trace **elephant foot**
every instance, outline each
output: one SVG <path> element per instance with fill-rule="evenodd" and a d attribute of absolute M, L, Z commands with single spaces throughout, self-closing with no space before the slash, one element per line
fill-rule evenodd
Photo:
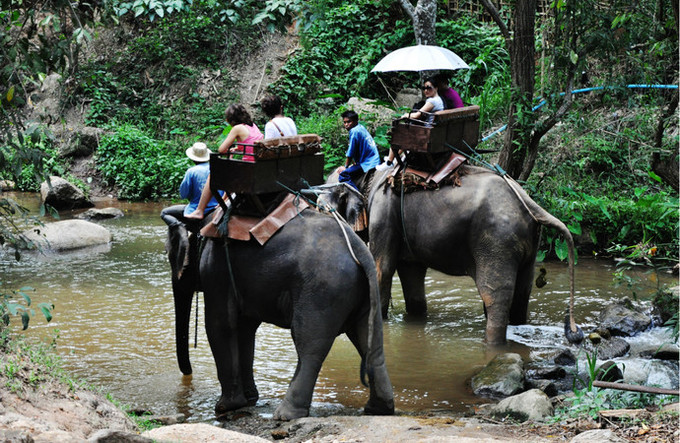
<path fill-rule="evenodd" d="M 425 300 L 420 300 L 416 301 L 410 300 L 405 302 L 406 311 L 408 315 L 414 318 L 425 318 L 427 315 L 427 304 Z"/>
<path fill-rule="evenodd" d="M 309 408 L 299 407 L 295 407 L 289 403 L 285 398 L 282 403 L 277 407 L 274 413 L 273 417 L 275 420 L 279 420 L 286 421 L 309 416 Z"/>
<path fill-rule="evenodd" d="M 218 418 L 226 414 L 231 411 L 239 409 L 243 407 L 248 406 L 248 401 L 245 396 L 241 395 L 231 398 L 222 395 L 218 401 L 215 407 L 215 413 Z"/>
<path fill-rule="evenodd" d="M 367 403 L 364 408 L 364 414 L 369 415 L 394 415 L 394 401 L 386 401 L 369 399 Z"/>
<path fill-rule="evenodd" d="M 244 391 L 244 395 L 246 399 L 248 407 L 249 406 L 254 406 L 257 402 L 259 398 L 259 393 L 256 388 L 251 390 L 247 389 Z"/>

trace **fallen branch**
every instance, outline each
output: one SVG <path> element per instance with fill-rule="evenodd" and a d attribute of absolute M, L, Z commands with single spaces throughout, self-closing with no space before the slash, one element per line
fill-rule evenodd
<path fill-rule="evenodd" d="M 680 391 L 671 389 L 644 386 L 627 384 L 623 383 L 617 383 L 601 381 L 593 381 L 593 386 L 599 388 L 614 389 L 647 393 L 662 395 L 673 395 L 678 396 L 680 395 Z"/>

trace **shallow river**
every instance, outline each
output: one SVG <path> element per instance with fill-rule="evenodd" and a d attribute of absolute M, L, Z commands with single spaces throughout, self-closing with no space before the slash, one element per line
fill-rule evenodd
<path fill-rule="evenodd" d="M 52 256 L 25 255 L 18 264 L 6 256 L 0 256 L 3 288 L 33 287 L 33 302 L 50 302 L 55 304 L 54 319 L 47 325 L 39 313 L 32 321 L 27 334 L 48 340 L 58 333 L 57 348 L 69 372 L 91 384 L 101 387 L 123 403 L 159 414 L 185 413 L 191 422 L 212 420 L 219 389 L 211 353 L 203 327 L 202 304 L 199 310 L 197 347 L 193 348 L 194 339 L 192 318 L 191 356 L 194 373 L 192 377 L 183 377 L 177 366 L 174 347 L 174 318 L 169 266 L 164 251 L 166 228 L 158 215 L 164 204 L 101 201 L 97 207 L 116 206 L 125 211 L 125 218 L 100 222 L 112 232 L 114 243 L 103 251 Z M 385 346 L 388 369 L 394 387 L 396 408 L 405 412 L 444 409 L 461 412 L 485 401 L 470 394 L 469 379 L 499 351 L 488 349 L 483 342 L 485 322 L 481 302 L 471 279 L 429 272 L 427 280 L 429 318 L 424 322 L 409 322 L 404 319 L 404 307 L 399 285 L 395 281 L 391 314 L 385 325 Z M 537 264 L 546 268 L 548 284 L 541 289 L 533 288 L 528 326 L 509 328 L 510 344 L 501 351 L 519 352 L 526 360 L 539 359 L 563 343 L 561 320 L 568 303 L 568 276 L 565 262 Z M 338 338 L 322 369 L 315 391 L 311 415 L 327 415 L 342 410 L 351 413 L 364 405 L 369 394 L 359 381 L 359 357 L 347 338 Z M 288 331 L 264 324 L 257 333 L 255 375 L 264 411 L 271 411 L 284 395 L 295 368 L 296 356 Z M 577 322 L 583 326 L 592 325 L 602 305 L 629 293 L 625 287 L 615 288 L 612 279 L 613 264 L 608 261 L 582 258 L 576 268 Z M 29 209 L 38 207 L 34 196 L 20 195 L 20 199 Z M 656 285 L 652 277 L 638 295 L 650 294 Z"/>

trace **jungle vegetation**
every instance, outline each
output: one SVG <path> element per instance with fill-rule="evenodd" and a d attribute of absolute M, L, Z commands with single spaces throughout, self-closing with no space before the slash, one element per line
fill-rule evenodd
<path fill-rule="evenodd" d="M 174 197 L 188 163 L 183 150 L 197 139 L 216 147 L 227 131 L 222 113 L 228 104 L 240 100 L 239 80 L 231 77 L 229 68 L 260 48 L 264 33 L 297 33 L 300 47 L 289 55 L 277 81 L 266 88 L 280 96 L 301 131 L 322 134 L 328 171 L 342 162 L 347 138 L 338 118 L 348 97 L 361 96 L 389 106 L 387 97 L 406 87 L 418 86 L 418 75 L 404 73 L 377 75 L 368 72 L 388 51 L 427 40 L 452 49 L 471 65 L 469 70 L 455 72 L 451 82 L 467 103 L 480 105 L 482 137 L 507 124 L 508 128 L 479 145 L 494 152 L 481 156 L 486 162 L 497 163 L 521 181 L 541 205 L 568 224 L 583 254 L 612 255 L 633 264 L 652 263 L 661 268 L 678 263 L 678 88 L 631 88 L 627 85 L 678 85 L 678 3 L 667 0 L 566 1 L 560 0 L 446 1 L 336 0 L 114 0 L 69 2 L 65 0 L 8 0 L 0 8 L 0 92 L 0 179 L 12 179 L 20 190 L 35 191 L 45 175 L 67 173 L 70 159 L 60 157 L 46 122 L 26 121 L 26 112 L 44 77 L 51 73 L 61 73 L 64 92 L 61 109 L 83 108 L 85 124 L 108 130 L 95 154 L 102 176 L 119 190 L 119 197 L 138 200 Z M 20 247 L 23 240 L 12 224 L 22 210 L 0 194 L 0 243 Z M 565 256 L 564 244 L 550 232 L 545 233 L 542 255 Z M 211 95 L 199 93 L 200 76 L 206 71 L 219 72 Z M 386 126 L 373 127 L 382 150 L 387 150 Z M 575 95 L 577 89 L 600 88 Z M 139 175 L 140 161 L 147 174 Z M 419 32 L 433 33 L 423 40 Z"/>

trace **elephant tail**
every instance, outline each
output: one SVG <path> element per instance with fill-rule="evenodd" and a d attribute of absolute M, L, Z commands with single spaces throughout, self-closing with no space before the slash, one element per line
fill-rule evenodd
<path fill-rule="evenodd" d="M 377 269 L 373 258 L 368 249 L 357 236 L 353 236 L 353 248 L 356 256 L 365 274 L 369 284 L 369 307 L 367 335 L 367 346 L 366 351 L 361 363 L 361 372 L 360 376 L 362 384 L 368 386 L 366 375 L 371 380 L 374 368 L 384 364 L 382 316 L 381 309 L 379 288 L 377 274 Z"/>
<path fill-rule="evenodd" d="M 576 324 L 573 314 L 574 304 L 575 282 L 574 276 L 575 248 L 573 238 L 570 231 L 562 221 L 555 217 L 540 206 L 535 202 L 531 198 L 517 182 L 506 174 L 503 178 L 513 191 L 535 221 L 542 225 L 553 227 L 561 233 L 568 245 L 568 259 L 570 286 L 570 297 L 568 314 L 565 320 L 565 334 L 568 341 L 575 344 L 580 343 L 584 337 L 583 331 Z"/>

